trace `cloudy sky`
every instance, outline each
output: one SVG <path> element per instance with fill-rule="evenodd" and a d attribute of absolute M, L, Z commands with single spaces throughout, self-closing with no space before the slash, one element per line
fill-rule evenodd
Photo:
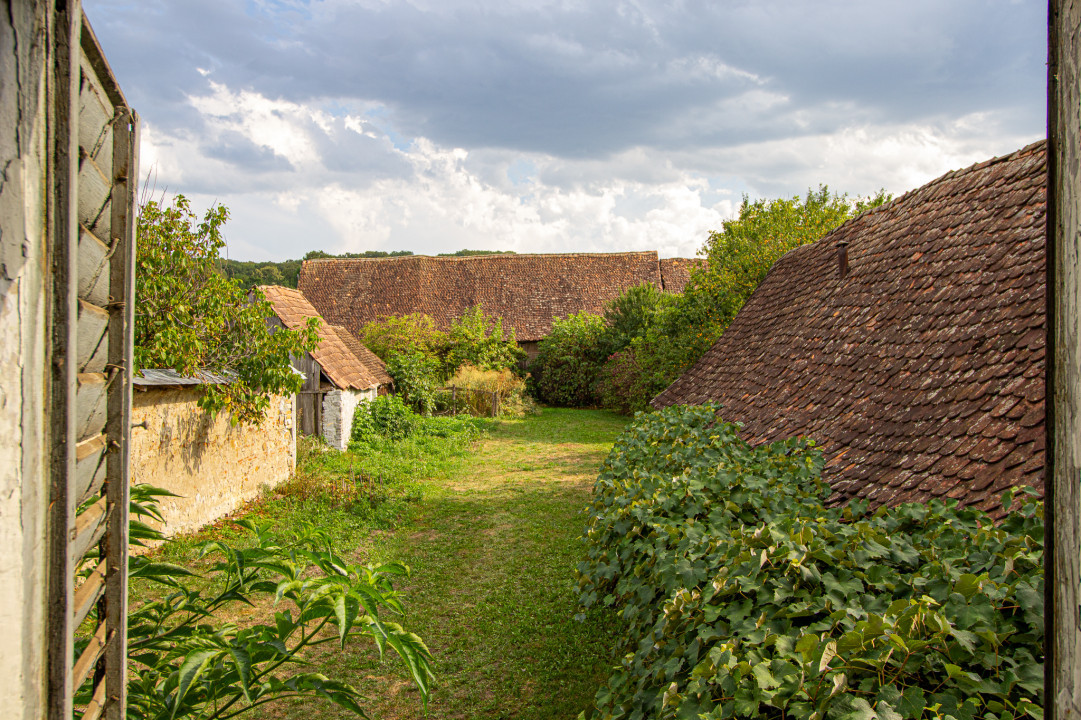
<path fill-rule="evenodd" d="M 158 189 L 187 194 L 201 208 L 219 201 L 232 211 L 226 230 L 231 258 L 255 260 L 296 258 L 315 248 L 333 252 L 404 249 L 430 254 L 466 248 L 544 252 L 658 250 L 662 256 L 693 256 L 722 220 L 733 215 L 741 198 L 800 194 L 821 183 L 854 194 L 910 190 L 945 172 L 1018 148 L 1045 135 L 1046 4 L 1030 0 L 668 0 L 84 0 L 84 7 L 130 102 L 143 116 L 142 166 Z"/>

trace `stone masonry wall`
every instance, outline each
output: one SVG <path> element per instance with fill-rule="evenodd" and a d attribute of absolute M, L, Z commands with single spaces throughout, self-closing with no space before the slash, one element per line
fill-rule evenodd
<path fill-rule="evenodd" d="M 212 418 L 196 405 L 201 389 L 197 387 L 135 390 L 132 417 L 132 483 L 146 483 L 167 489 L 183 497 L 162 499 L 161 508 L 166 521 L 164 532 L 168 535 L 193 531 L 225 515 L 258 496 L 264 486 L 273 487 L 286 480 L 294 473 L 296 460 L 295 397 L 273 397 L 265 420 L 261 426 L 231 425 L 228 416 L 222 412 Z"/>

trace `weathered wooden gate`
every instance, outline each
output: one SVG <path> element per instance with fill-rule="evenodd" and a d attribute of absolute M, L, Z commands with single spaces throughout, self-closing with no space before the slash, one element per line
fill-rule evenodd
<path fill-rule="evenodd" d="M 51 374 L 48 404 L 50 459 L 48 629 L 49 720 L 108 718 L 118 720 L 124 717 L 128 519 L 128 448 L 131 402 L 135 247 L 134 212 L 137 177 L 138 120 L 125 99 L 77 0 L 55 3 L 50 145 L 52 176 L 50 262 L 53 275 L 50 339 Z M 76 705 L 74 695 L 86 682 L 90 700 Z"/>

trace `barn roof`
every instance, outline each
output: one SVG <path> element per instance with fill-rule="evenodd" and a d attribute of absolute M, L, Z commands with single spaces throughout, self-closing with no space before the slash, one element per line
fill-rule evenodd
<path fill-rule="evenodd" d="M 818 242 L 792 250 L 779 260 L 718 342 L 696 364 L 653 401 L 656 407 L 718 401 L 724 419 L 741 422 L 746 439 L 758 443 L 802 434 L 818 441 L 826 457 L 825 475 L 840 499 L 866 498 L 878 505 L 949 497 L 994 511 L 1002 490 L 1024 483 L 1042 490 L 1044 458 L 1045 248 L 1045 143 L 1040 142 L 1009 155 L 952 172 L 847 223 Z M 847 241 L 848 275 L 840 277 L 838 246 Z"/>
<path fill-rule="evenodd" d="M 365 324 L 381 317 L 425 313 L 443 330 L 470 308 L 480 304 L 487 314 L 502 317 L 504 328 L 513 328 L 519 341 L 539 340 L 549 334 L 553 319 L 584 311 L 601 312 L 605 304 L 630 287 L 647 281 L 661 287 L 661 263 L 655 251 L 599 254 L 509 254 L 461 257 L 410 256 L 372 259 L 322 259 L 305 261 L 300 272 L 299 288 L 325 318 L 358 334 Z"/>
<path fill-rule="evenodd" d="M 304 326 L 309 318 L 320 319 L 318 347 L 310 354 L 337 388 L 365 390 L 383 384 L 379 376 L 367 367 L 370 362 L 357 356 L 351 348 L 350 344 L 361 345 L 355 338 L 343 339 L 333 326 L 329 325 L 298 290 L 277 286 L 259 286 L 279 318 L 287 328 L 296 329 Z"/>
<path fill-rule="evenodd" d="M 662 285 L 662 289 L 666 292 L 678 294 L 683 293 L 690 278 L 691 269 L 705 267 L 706 260 L 698 258 L 662 258 L 659 262 Z"/>

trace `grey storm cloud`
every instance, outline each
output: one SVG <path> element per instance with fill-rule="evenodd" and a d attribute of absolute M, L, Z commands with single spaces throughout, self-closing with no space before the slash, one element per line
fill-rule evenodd
<path fill-rule="evenodd" d="M 503 148 L 569 157 L 603 157 L 637 145 L 673 149 L 731 145 L 827 131 L 858 123 L 925 121 L 977 112 L 999 112 L 1023 128 L 1043 121 L 1043 23 L 1040 3 L 985 0 L 878 2 L 611 2 L 458 3 L 454 2 L 260 2 L 251 0 L 85 0 L 88 11 L 134 103 L 174 109 L 166 123 L 190 123 L 186 97 L 206 93 L 209 80 L 294 102 L 352 100 L 381 103 L 398 132 L 464 148 Z"/>
<path fill-rule="evenodd" d="M 223 132 L 213 142 L 203 146 L 203 152 L 208 157 L 220 160 L 249 169 L 254 172 L 291 171 L 295 169 L 288 159 L 276 154 L 271 147 L 257 145 L 245 136 L 237 132 Z"/>

